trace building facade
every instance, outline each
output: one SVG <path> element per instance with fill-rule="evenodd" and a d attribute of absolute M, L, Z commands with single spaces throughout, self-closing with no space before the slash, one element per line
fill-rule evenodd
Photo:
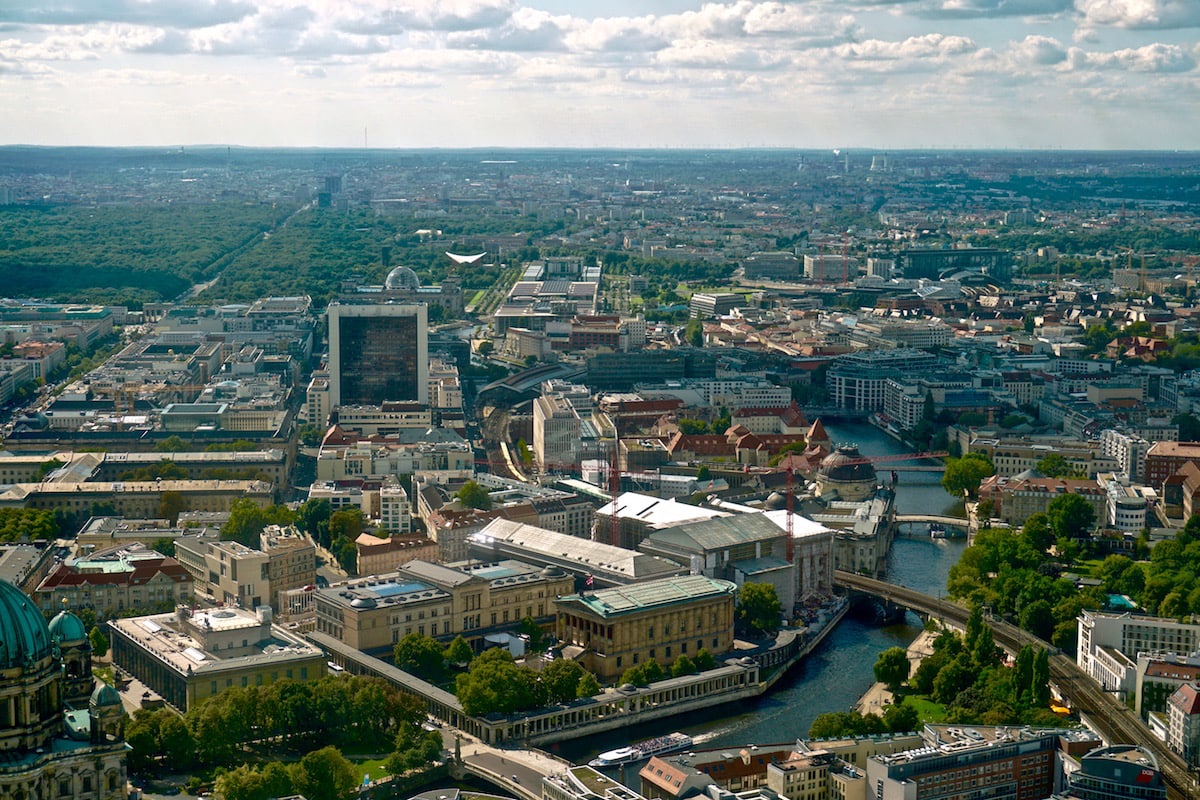
<path fill-rule="evenodd" d="M 557 598 L 557 636 L 579 659 L 583 666 L 603 681 L 615 681 L 627 669 L 652 661 L 667 668 L 681 655 L 693 657 L 702 649 L 718 656 L 732 648 L 736 586 L 732 582 L 693 575 L 580 594 L 571 594 Z"/>
<path fill-rule="evenodd" d="M 539 568 L 511 560 L 459 568 L 414 559 L 400 567 L 395 573 L 337 584 L 316 591 L 316 630 L 365 652 L 387 652 L 406 635 L 415 633 L 445 640 L 461 635 L 473 642 L 488 634 L 515 629 L 526 616 L 541 624 L 549 624 L 554 615 L 554 598 L 573 590 L 574 579 L 563 570 Z"/>
<path fill-rule="evenodd" d="M 194 613 L 181 606 L 175 613 L 113 620 L 110 624 L 113 662 L 145 684 L 181 713 L 203 700 L 229 688 L 267 685 L 283 679 L 302 681 L 317 680 L 327 673 L 325 657 L 321 650 L 282 628 L 273 625 L 270 607 L 260 607 L 254 611 L 225 607 Z"/>
<path fill-rule="evenodd" d="M 331 406 L 352 405 L 378 406 L 387 401 L 428 402 L 428 350 L 427 309 L 426 305 L 382 303 L 348 304 L 334 302 L 328 307 L 330 399 Z"/>

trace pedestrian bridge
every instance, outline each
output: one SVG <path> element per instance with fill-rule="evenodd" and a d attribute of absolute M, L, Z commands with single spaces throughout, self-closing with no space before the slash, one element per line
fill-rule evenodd
<path fill-rule="evenodd" d="M 970 524 L 970 519 L 943 515 L 917 514 L 899 514 L 894 517 L 895 524 L 916 523 L 938 523 L 950 527 L 968 529 Z"/>

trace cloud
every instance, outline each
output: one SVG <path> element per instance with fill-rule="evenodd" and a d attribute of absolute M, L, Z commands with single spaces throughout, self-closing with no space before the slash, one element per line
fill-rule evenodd
<path fill-rule="evenodd" d="M 399 34 L 413 30 L 456 32 L 489 29 L 501 26 L 509 20 L 517 8 L 513 0 L 409 0 L 399 3 L 344 3 L 347 16 L 335 20 L 334 24 L 341 30 L 349 33 L 372 34 Z"/>
<path fill-rule="evenodd" d="M 238 0 L 189 0 L 183 3 L 172 0 L 58 0 L 54 2 L 40 2 L 36 0 L 0 0 L 0 21 L 37 25 L 85 25 L 103 23 L 127 23 L 187 29 L 200 28 L 238 21 L 254 13 L 254 6 Z"/>
<path fill-rule="evenodd" d="M 566 27 L 571 18 L 556 17 L 546 12 L 529 8 L 521 8 L 505 24 L 495 29 L 449 34 L 446 41 L 452 46 L 510 52 L 553 52 L 566 50 L 565 41 Z"/>
<path fill-rule="evenodd" d="M 1184 49 L 1176 45 L 1156 43 L 1137 48 L 1123 49 L 1107 53 L 1089 52 L 1073 47 L 1068 56 L 1069 66 L 1074 70 L 1115 69 L 1143 73 L 1157 73 L 1168 74 L 1189 72 L 1195 69 L 1197 65 L 1196 59 Z"/>
<path fill-rule="evenodd" d="M 1011 54 L 1019 63 L 1037 66 L 1052 66 L 1061 63 L 1067 59 L 1067 48 L 1055 38 L 1039 35 L 1029 35 L 1011 48 Z"/>
<path fill-rule="evenodd" d="M 755 71 L 776 69 L 791 63 L 789 54 L 776 51 L 767 51 L 741 43 L 702 40 L 679 43 L 657 54 L 655 58 L 656 63 L 670 67 L 731 69 L 741 71 Z"/>
<path fill-rule="evenodd" d="M 840 45 L 834 49 L 838 55 L 844 58 L 860 60 L 889 60 L 936 59 L 973 52 L 977 49 L 976 43 L 968 37 L 933 33 L 911 37 L 901 41 L 885 41 L 876 39 Z"/>
<path fill-rule="evenodd" d="M 1076 0 L 1076 8 L 1083 17 L 1083 27 L 1110 26 L 1131 29 L 1168 29 L 1200 27 L 1200 3 L 1196 0 Z"/>
<path fill-rule="evenodd" d="M 657 18 L 648 16 L 636 18 L 623 17 L 599 18 L 573 27 L 564 38 L 564 43 L 574 52 L 589 52 L 648 53 L 663 49 L 670 45 L 670 38 L 658 29 Z"/>

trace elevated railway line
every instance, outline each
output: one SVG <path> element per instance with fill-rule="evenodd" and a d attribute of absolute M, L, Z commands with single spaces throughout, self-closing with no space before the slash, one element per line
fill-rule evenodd
<path fill-rule="evenodd" d="M 1048 651 L 1051 685 L 1079 716 L 1109 744 L 1139 744 L 1150 750 L 1156 758 L 1171 798 L 1200 798 L 1200 787 L 1184 761 L 1157 739 L 1140 719 L 1117 698 L 1105 692 L 1067 656 L 1051 645 L 1010 623 L 988 616 L 984 619 L 992 630 L 995 643 L 1013 655 L 1026 645 Z M 965 627 L 971 611 L 954 603 L 904 587 L 842 571 L 835 571 L 835 583 L 849 589 L 878 597 L 922 615 L 939 619 L 958 627 Z"/>

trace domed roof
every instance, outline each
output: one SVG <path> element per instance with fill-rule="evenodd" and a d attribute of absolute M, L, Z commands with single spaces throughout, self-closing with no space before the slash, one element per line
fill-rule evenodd
<path fill-rule="evenodd" d="M 0 581 L 0 670 L 23 666 L 30 661 L 39 661 L 52 653 L 52 643 L 48 627 L 42 614 L 25 594 L 8 582 Z"/>
<path fill-rule="evenodd" d="M 764 502 L 764 507 L 769 510 L 779 510 L 787 508 L 787 498 L 785 494 L 775 491 L 768 496 Z"/>
<path fill-rule="evenodd" d="M 822 460 L 819 470 L 819 476 L 829 480 L 850 482 L 869 481 L 874 481 L 876 477 L 876 472 L 872 464 L 862 458 L 856 445 L 839 445 L 836 449 Z"/>
<path fill-rule="evenodd" d="M 420 288 L 421 284 L 419 278 L 413 270 L 406 267 L 400 266 L 393 269 L 388 275 L 385 280 L 385 289 L 392 290 L 415 290 Z"/>
<path fill-rule="evenodd" d="M 90 705 L 98 707 L 121 705 L 122 701 L 117 691 L 111 686 L 100 681 L 91 694 Z"/>
<path fill-rule="evenodd" d="M 87 639 L 88 635 L 82 620 L 78 616 L 67 610 L 63 610 L 50 621 L 48 628 L 52 640 L 58 642 L 77 642 Z"/>

